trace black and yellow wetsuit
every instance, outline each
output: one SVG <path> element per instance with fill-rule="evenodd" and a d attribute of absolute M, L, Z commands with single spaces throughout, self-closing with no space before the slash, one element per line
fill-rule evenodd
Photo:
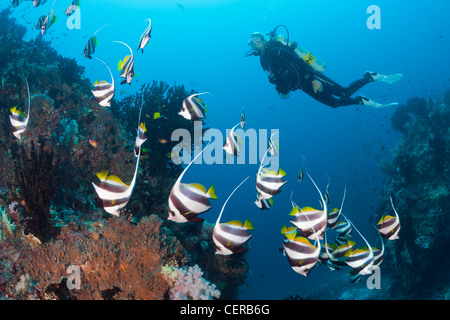
<path fill-rule="evenodd" d="M 325 75 L 321 72 L 315 70 L 296 54 L 295 47 L 288 46 L 279 41 L 271 39 L 267 44 L 264 52 L 260 57 L 260 62 L 263 69 L 269 73 L 269 81 L 274 84 L 278 93 L 285 95 L 292 91 L 299 89 L 303 91 L 318 101 L 331 107 L 335 108 L 343 106 L 362 104 L 362 97 L 353 98 L 350 96 L 365 85 L 373 81 L 372 77 L 367 73 L 360 79 L 353 82 L 347 87 L 343 87 Z M 314 90 L 313 85 L 314 80 L 319 81 L 323 87 L 323 91 Z"/>

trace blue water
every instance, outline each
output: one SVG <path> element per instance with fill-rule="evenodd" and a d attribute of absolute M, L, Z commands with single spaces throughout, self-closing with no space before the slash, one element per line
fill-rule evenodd
<path fill-rule="evenodd" d="M 210 91 L 213 95 L 203 97 L 208 106 L 207 125 L 225 132 L 237 123 L 244 106 L 247 119 L 247 129 L 278 129 L 280 133 L 280 165 L 287 173 L 288 182 L 274 199 L 274 207 L 268 211 L 260 211 L 253 203 L 255 194 L 254 179 L 258 164 L 210 165 L 193 165 L 184 180 L 215 186 L 219 198 L 212 209 L 203 215 L 207 221 L 214 223 L 227 195 L 247 176 L 251 177 L 228 203 L 223 219 L 250 219 L 255 226 L 248 256 L 251 272 L 241 289 L 239 299 L 282 299 L 290 295 L 337 298 L 347 290 L 359 286 L 349 283 L 347 273 L 330 272 L 323 266 L 316 266 L 306 278 L 294 272 L 279 250 L 282 242 L 281 227 L 289 224 L 290 194 L 294 189 L 294 201 L 301 206 L 319 207 L 319 197 L 312 183 L 306 178 L 300 185 L 296 180 L 302 162 L 301 153 L 306 157 L 305 166 L 323 192 L 330 176 L 331 207 L 339 207 L 345 186 L 348 192 L 343 210 L 370 242 L 378 244 L 378 238 L 369 221 L 376 211 L 383 188 L 383 177 L 379 166 L 382 159 L 389 156 L 400 135 L 391 129 L 390 117 L 395 109 L 374 109 L 358 106 L 352 106 L 334 109 L 319 103 L 300 91 L 292 93 L 288 99 L 282 100 L 268 81 L 256 57 L 243 57 L 249 49 L 247 43 L 250 34 L 256 31 L 267 33 L 280 24 L 286 25 L 292 38 L 328 64 L 325 74 L 344 86 L 359 78 L 368 70 L 384 74 L 403 73 L 405 78 L 396 84 L 371 83 L 358 92 L 378 102 L 404 102 L 412 96 L 439 97 L 450 87 L 450 29 L 447 21 L 450 3 L 442 0 L 426 4 L 422 1 L 300 1 L 296 0 L 272 1 L 223 1 L 177 0 L 155 1 L 137 0 L 81 1 L 81 29 L 68 30 L 64 13 L 70 1 L 57 0 L 53 8 L 58 19 L 45 37 L 58 52 L 86 67 L 86 76 L 93 82 L 98 79 L 110 79 L 102 63 L 82 57 L 83 49 L 91 34 L 104 25 L 109 24 L 98 33 L 99 44 L 94 55 L 108 63 L 119 81 L 116 65 L 129 51 L 112 40 L 127 42 L 135 51 L 141 34 L 147 26 L 146 19 L 151 18 L 153 26 L 151 44 L 144 49 L 144 54 L 135 52 L 135 71 L 138 75 L 130 85 L 118 86 L 115 98 L 139 91 L 140 85 L 155 80 L 181 84 L 198 92 Z M 35 9 L 25 1 L 11 15 L 28 28 L 26 39 L 35 38 L 38 32 L 33 28 L 40 15 L 47 14 L 54 0 L 48 0 L 44 6 Z M 366 22 L 370 15 L 365 10 L 375 3 L 381 10 L 381 30 L 368 29 Z M 7 1 L 2 1 L 0 8 L 5 9 Z"/>

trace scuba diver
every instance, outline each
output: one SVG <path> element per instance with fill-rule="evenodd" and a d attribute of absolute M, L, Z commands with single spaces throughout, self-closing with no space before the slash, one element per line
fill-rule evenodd
<path fill-rule="evenodd" d="M 247 57 L 252 55 L 259 56 L 261 65 L 264 71 L 268 72 L 268 78 L 270 83 L 274 84 L 277 91 L 284 100 L 290 91 L 302 90 L 316 100 L 333 108 L 352 105 L 364 105 L 376 108 L 388 107 L 396 105 L 399 103 L 382 104 L 375 102 L 368 98 L 361 95 L 353 98 L 350 96 L 370 82 L 383 82 L 391 84 L 401 79 L 403 74 L 395 74 L 386 76 L 373 72 L 366 72 L 362 78 L 351 83 L 348 87 L 344 87 L 326 76 L 322 73 L 325 68 L 325 64 L 309 52 L 304 49 L 295 42 L 289 41 L 289 32 L 286 26 L 280 24 L 266 36 L 258 32 L 252 33 L 248 44 L 253 48 L 244 55 Z M 280 26 L 285 27 L 287 34 L 287 39 L 281 35 L 277 35 L 276 31 Z"/>

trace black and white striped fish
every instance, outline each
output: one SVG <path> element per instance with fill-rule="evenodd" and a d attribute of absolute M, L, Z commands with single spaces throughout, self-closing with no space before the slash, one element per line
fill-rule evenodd
<path fill-rule="evenodd" d="M 346 192 L 346 188 L 344 188 L 344 193 L 340 209 L 334 208 L 328 215 L 328 227 L 333 228 L 335 227 L 338 222 L 340 215 L 342 211 L 344 202 L 345 200 Z"/>
<path fill-rule="evenodd" d="M 327 206 L 325 201 L 320 190 L 315 183 L 311 177 L 308 172 L 307 175 L 311 180 L 319 193 L 320 198 L 323 205 L 323 210 L 315 209 L 311 207 L 305 207 L 301 209 L 297 206 L 293 208 L 290 214 L 296 217 L 290 222 L 293 224 L 301 231 L 302 235 L 311 239 L 316 240 L 315 236 L 316 237 L 323 238 L 323 233 L 327 226 Z"/>
<path fill-rule="evenodd" d="M 97 33 L 102 29 L 108 25 L 109 24 L 106 24 L 94 32 L 87 42 L 83 52 L 83 56 L 87 58 L 92 59 L 92 54 L 96 53 L 95 52 L 95 50 L 99 42 L 96 36 Z"/>
<path fill-rule="evenodd" d="M 66 8 L 65 15 L 68 16 L 69 16 L 73 14 L 80 5 L 80 0 L 73 0 L 67 9 Z"/>
<path fill-rule="evenodd" d="M 392 197 L 390 197 L 391 205 L 395 214 L 395 216 L 387 215 L 383 216 L 380 220 L 377 225 L 377 230 L 383 237 L 388 239 L 389 240 L 394 240 L 399 238 L 398 233 L 399 235 L 400 227 L 400 220 L 397 212 L 395 208 L 394 207 Z"/>
<path fill-rule="evenodd" d="M 268 151 L 272 156 L 279 156 L 279 150 L 280 146 L 278 141 L 273 138 L 274 135 L 279 133 L 278 132 L 278 131 L 272 134 L 269 140 L 269 144 Z"/>
<path fill-rule="evenodd" d="M 122 81 L 121 84 L 125 84 L 126 83 L 131 84 L 131 82 L 134 76 L 134 57 L 133 53 L 131 49 L 126 43 L 118 41 L 114 41 L 112 42 L 120 43 L 126 46 L 130 51 L 130 55 L 126 55 L 124 59 L 119 61 L 118 66 L 118 70 L 121 71 L 120 77 L 126 79 Z"/>
<path fill-rule="evenodd" d="M 240 125 L 240 123 L 238 123 L 230 130 L 226 137 L 225 142 L 223 146 L 223 150 L 230 155 L 239 156 L 240 150 L 241 152 L 242 141 L 239 135 L 235 133 L 235 131 L 236 127 Z"/>
<path fill-rule="evenodd" d="M 258 173 L 256 177 L 256 189 L 261 199 L 268 199 L 280 193 L 281 192 L 281 188 L 287 181 L 282 178 L 287 175 L 286 174 L 283 169 L 279 169 L 278 172 L 271 171 L 267 170 L 263 170 Z"/>
<path fill-rule="evenodd" d="M 231 197 L 235 192 L 248 178 L 248 177 L 237 186 L 229 196 L 225 202 L 222 208 L 214 227 L 213 232 L 213 240 L 215 244 L 216 248 L 215 254 L 225 255 L 229 255 L 235 253 L 241 253 L 246 250 L 241 246 L 249 241 L 252 235 L 246 231 L 253 229 L 253 227 L 250 221 L 246 219 L 244 223 L 237 221 L 230 221 L 226 223 L 219 223 L 224 210 L 227 203 Z"/>
<path fill-rule="evenodd" d="M 138 118 L 138 124 L 140 123 L 140 124 L 138 128 L 137 133 L 135 144 L 134 153 L 136 157 L 137 157 L 140 152 L 140 149 L 142 145 L 147 139 L 145 133 L 147 130 L 144 123 L 139 122 L 141 121 L 141 116 L 142 110 L 144 103 L 144 87 L 142 90 L 141 103 L 140 110 Z"/>
<path fill-rule="evenodd" d="M 193 94 L 183 100 L 181 112 L 177 113 L 186 119 L 194 121 L 205 118 L 205 114 L 207 111 L 206 106 L 200 98 L 198 98 L 199 95 L 210 94 L 209 92 L 199 93 Z"/>
<path fill-rule="evenodd" d="M 41 29 L 41 34 L 44 35 L 47 31 L 57 20 L 56 16 L 54 14 L 52 9 L 49 14 L 46 17 L 45 15 L 41 16 L 38 20 L 38 22 L 36 25 L 36 29 Z"/>
<path fill-rule="evenodd" d="M 258 193 L 257 194 L 255 200 L 255 204 L 262 210 L 269 210 L 273 205 L 273 200 L 272 198 L 268 199 L 261 199 Z"/>
<path fill-rule="evenodd" d="M 206 148 L 206 146 L 189 164 L 180 175 L 171 190 L 168 201 L 169 207 L 169 213 L 168 220 L 180 223 L 199 221 L 203 221 L 203 219 L 196 216 L 211 209 L 211 205 L 208 199 L 217 199 L 213 185 L 207 192 L 204 186 L 196 183 L 187 184 L 180 182 L 185 174 L 194 161 L 201 155 Z"/>
<path fill-rule="evenodd" d="M 144 48 L 147 44 L 151 37 L 152 26 L 152 22 L 151 19 L 148 19 L 144 21 L 149 21 L 149 25 L 141 36 L 137 50 L 142 50 L 142 54 L 144 52 L 143 50 Z"/>
<path fill-rule="evenodd" d="M 321 247 L 320 240 L 317 240 L 315 245 L 311 244 L 307 238 L 301 236 L 297 236 L 296 232 L 284 232 L 287 240 L 282 244 L 290 265 L 293 270 L 298 273 L 306 277 L 309 273 L 311 269 L 318 261 L 321 251 Z M 290 229 L 284 229 L 288 231 Z"/>
<path fill-rule="evenodd" d="M 245 115 L 244 108 L 242 108 L 242 112 L 240 122 L 242 130 L 243 129 L 244 129 L 246 123 L 246 119 Z"/>
<path fill-rule="evenodd" d="M 10 110 L 12 114 L 10 115 L 9 116 L 11 125 L 13 126 L 13 132 L 14 136 L 18 139 L 22 139 L 21 138 L 22 133 L 26 130 L 29 120 L 30 116 L 31 98 L 30 96 L 29 87 L 27 79 L 25 79 L 26 81 L 28 97 L 28 105 L 27 116 L 25 117 L 23 113 L 15 107 L 11 108 Z"/>
<path fill-rule="evenodd" d="M 114 79 L 111 71 L 107 64 L 101 60 L 97 58 L 95 58 L 104 64 L 107 68 L 111 76 L 111 79 L 112 83 L 109 83 L 105 81 L 99 81 L 101 82 L 96 81 L 94 84 L 94 89 L 90 91 L 92 92 L 96 100 L 99 104 L 100 105 L 104 107 L 110 107 L 111 101 L 114 96 L 115 87 L 114 83 Z"/>
<path fill-rule="evenodd" d="M 13 0 L 11 4 L 12 7 L 15 8 L 24 0 Z"/>
<path fill-rule="evenodd" d="M 47 0 L 33 0 L 33 7 L 35 7 L 35 8 L 39 6 L 40 5 L 41 5 L 45 4 Z"/>
<path fill-rule="evenodd" d="M 345 262 L 353 269 L 352 276 L 357 274 L 362 275 L 372 274 L 372 268 L 374 261 L 374 253 L 372 248 L 365 238 L 362 235 L 356 227 L 349 221 L 366 244 L 366 248 L 362 249 L 357 249 L 352 251 L 349 257 Z"/>
<path fill-rule="evenodd" d="M 134 188 L 136 183 L 139 165 L 140 157 L 141 154 L 139 149 L 134 175 L 130 185 L 123 183 L 120 178 L 114 175 L 109 175 L 107 170 L 96 174 L 100 180 L 100 184 L 92 183 L 98 196 L 102 202 L 104 210 L 109 213 L 116 216 L 120 215 L 120 210 L 126 206 L 130 199 Z"/>

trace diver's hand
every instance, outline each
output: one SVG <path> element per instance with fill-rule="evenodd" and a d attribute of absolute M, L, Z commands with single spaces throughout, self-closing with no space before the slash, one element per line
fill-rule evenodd
<path fill-rule="evenodd" d="M 284 99 L 288 98 L 288 94 L 280 93 L 279 94 L 282 99 Z"/>
<path fill-rule="evenodd" d="M 313 80 L 312 82 L 312 86 L 315 93 L 319 92 L 323 92 L 323 86 L 321 82 L 316 80 Z"/>

